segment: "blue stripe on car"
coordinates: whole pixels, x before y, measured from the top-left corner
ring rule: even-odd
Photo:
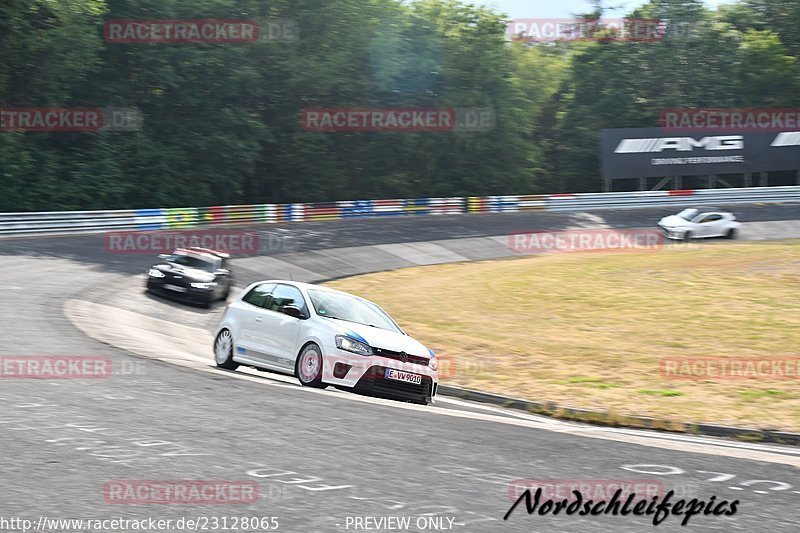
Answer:
[[[348,330],[346,333],[346,335],[368,346],[369,346],[369,343],[362,337],[356,333],[352,331]]]

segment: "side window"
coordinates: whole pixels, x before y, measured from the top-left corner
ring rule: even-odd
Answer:
[[[259,307],[266,308],[269,303],[271,293],[275,286],[275,284],[261,284],[252,289],[243,297],[243,301]]]
[[[705,223],[717,221],[721,219],[721,215],[717,214],[713,214],[706,216],[702,221],[701,219],[701,223]]]
[[[297,307],[306,314],[306,306],[302,294],[297,288],[286,285],[278,285],[272,292],[272,299],[268,308],[274,311],[280,312],[280,308],[287,305],[293,305]]]

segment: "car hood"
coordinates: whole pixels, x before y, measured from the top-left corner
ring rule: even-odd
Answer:
[[[671,215],[661,219],[659,223],[660,225],[673,226],[688,226],[692,223],[676,215]]]
[[[166,263],[162,263],[152,267],[164,272],[168,272],[185,276],[185,277],[202,282],[209,282],[213,281],[215,277],[214,274],[204,270]]]
[[[430,357],[430,351],[421,343],[407,335],[383,329],[345,321],[331,320],[342,334],[367,343],[370,347],[400,352],[406,352],[407,354],[425,357]]]

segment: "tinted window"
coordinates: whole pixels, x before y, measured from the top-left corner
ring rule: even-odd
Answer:
[[[272,293],[272,298],[268,308],[271,310],[280,312],[281,307],[288,305],[293,305],[297,307],[305,313],[306,309],[305,303],[302,294],[297,288],[286,285],[278,285]]]
[[[247,295],[244,296],[243,301],[259,307],[263,307],[266,308],[269,303],[270,294],[275,286],[275,284],[261,284],[250,290]]]
[[[372,302],[348,294],[322,290],[313,289],[308,291],[313,305],[318,315],[323,317],[348,321],[397,332],[402,332],[394,322],[382,309]]]
[[[709,215],[700,222],[704,223],[716,221],[720,220],[723,216],[716,214],[711,214],[713,215]]]

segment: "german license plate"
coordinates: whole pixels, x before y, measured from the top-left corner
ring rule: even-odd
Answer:
[[[164,284],[163,287],[168,290],[171,290],[177,292],[186,292],[187,290],[186,288],[177,286],[170,284]]]
[[[422,384],[422,376],[420,375],[397,370],[395,369],[386,369],[385,374],[385,378],[388,379],[416,384]]]

